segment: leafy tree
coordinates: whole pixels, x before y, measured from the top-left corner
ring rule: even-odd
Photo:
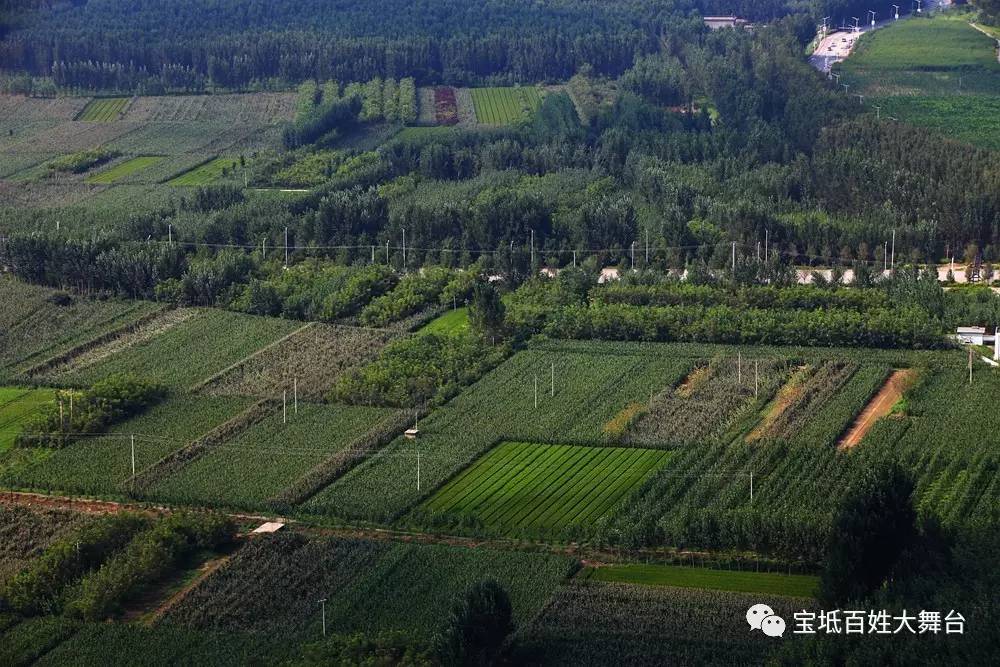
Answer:
[[[505,307],[498,291],[492,284],[486,281],[478,281],[473,290],[473,295],[469,315],[471,324],[488,338],[503,336]]]
[[[861,599],[883,586],[892,576],[901,555],[917,538],[916,515],[912,501],[914,482],[897,464],[878,463],[863,474],[845,497],[835,519],[829,542],[825,566],[821,579],[821,596],[827,604],[838,604]]]
[[[449,621],[440,641],[439,651],[443,662],[449,665],[489,665],[494,663],[508,635],[513,631],[512,607],[507,593],[501,585],[492,579],[487,579],[472,585],[454,607]]]

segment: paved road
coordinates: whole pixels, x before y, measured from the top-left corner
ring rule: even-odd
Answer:
[[[833,65],[846,59],[850,54],[860,35],[870,31],[885,27],[895,22],[894,18],[887,18],[877,22],[874,27],[869,24],[862,23],[859,31],[856,32],[852,29],[837,29],[822,40],[813,54],[809,59],[810,63],[820,72],[829,73]],[[924,11],[928,12],[952,5],[951,0],[927,0],[924,4]],[[905,20],[909,15],[902,15],[899,20]]]

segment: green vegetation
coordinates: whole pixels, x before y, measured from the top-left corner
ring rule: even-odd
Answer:
[[[236,416],[250,405],[249,399],[183,395],[170,398],[135,417],[114,427],[106,435],[81,439],[69,446],[54,452],[47,451],[28,466],[14,465],[0,476],[3,484],[15,487],[109,496],[117,496],[132,489],[126,483],[131,477],[131,443],[134,435],[136,471],[141,472],[149,469],[162,459]]]
[[[46,166],[50,172],[66,172],[76,174],[82,173],[111,160],[120,155],[117,151],[101,148],[96,148],[64,156],[48,162]]]
[[[0,506],[0,590],[9,579],[37,559],[49,546],[86,525],[93,517],[71,511],[39,509],[21,506],[17,507]],[[8,619],[5,614],[0,614],[0,630]]]
[[[469,311],[467,307],[459,307],[448,311],[430,322],[420,329],[419,334],[425,334],[452,335],[465,333],[469,328]]]
[[[294,411],[290,398],[286,423],[280,405],[275,405],[273,414],[224,443],[213,446],[202,456],[190,462],[151,489],[148,494],[157,499],[174,503],[245,508],[253,509],[263,507],[298,478],[336,454],[348,444],[393,415],[393,411],[377,408],[300,404]]]
[[[180,174],[169,180],[167,184],[173,186],[196,186],[209,184],[224,176],[234,174],[239,166],[239,160],[224,156],[214,158]]]
[[[95,184],[106,185],[122,180],[135,173],[141,171],[159,163],[166,159],[165,156],[139,156],[127,160],[101,172],[92,175],[87,178],[87,182]]]
[[[762,572],[724,570],[666,565],[640,564],[624,564],[603,566],[586,570],[576,577],[581,580],[631,584],[637,584],[738,592],[806,598],[813,597],[818,593],[819,579],[815,576]]]
[[[0,279],[0,349],[0,377],[9,377],[105,332],[136,320],[158,308],[155,303],[120,300],[97,300],[22,283],[14,280]]]
[[[50,389],[25,389],[13,387],[0,387],[0,453],[10,448],[15,442],[17,437],[32,418],[55,398],[55,391]]]
[[[471,93],[475,109],[476,119],[481,123],[495,125],[500,125],[514,123],[527,119],[541,104],[542,96],[538,89],[533,87],[516,87],[512,88],[472,88]]]
[[[128,372],[174,388],[184,388],[207,378],[299,328],[301,324],[284,320],[256,317],[215,310],[205,310],[149,340],[138,343],[92,366],[70,371],[60,377],[65,383],[86,384],[114,374]]]
[[[18,446],[61,448],[81,436],[86,436],[101,432],[111,425],[141,412],[164,398],[165,390],[162,386],[126,375],[109,376],[95,383],[90,389],[83,391],[58,391],[52,401],[48,403],[25,423],[15,441]]]
[[[579,447],[520,443],[501,443],[420,507],[436,522],[470,520],[483,528],[513,535],[540,532],[560,533],[581,525],[588,525],[602,518],[646,480],[651,473],[668,462],[669,452],[638,449]]]
[[[761,664],[774,648],[772,639],[761,634],[749,632],[743,616],[753,604],[766,604],[783,618],[792,618],[793,612],[811,608],[809,601],[750,593],[622,584],[577,582],[558,591],[540,617],[520,634],[524,652],[543,664],[562,665],[656,664]],[[788,629],[783,642],[796,641]]]
[[[930,19],[904,21],[863,38],[850,58],[839,66],[843,81],[868,98],[871,104],[880,105],[882,117],[895,117],[916,125],[925,126],[977,146],[1000,148],[1000,63],[997,58],[995,41],[968,24],[969,15],[959,12],[940,14]]]
[[[113,98],[98,98],[90,101],[76,119],[80,121],[99,122],[108,122],[118,120],[129,101],[129,98],[123,97],[115,97]]]

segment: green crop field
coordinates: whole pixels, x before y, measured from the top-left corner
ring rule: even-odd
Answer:
[[[239,164],[238,160],[231,157],[220,156],[208,161],[169,180],[167,184],[173,186],[190,186],[205,185],[215,181],[222,176],[224,171],[231,172],[237,168]]]
[[[68,383],[86,385],[111,374],[132,373],[178,388],[187,387],[214,374],[243,359],[259,349],[300,328],[302,323],[286,320],[245,315],[218,310],[205,310],[152,338],[115,352],[99,363],[59,375],[60,380]]]
[[[477,121],[484,124],[497,125],[514,123],[526,118],[541,105],[541,95],[536,87],[506,87],[504,88],[471,88],[471,93]]]
[[[152,166],[166,159],[164,156],[139,156],[125,161],[114,166],[108,169],[95,174],[87,178],[87,182],[97,184],[110,184],[125,178],[137,172]]]
[[[580,580],[717,590],[808,598],[816,595],[819,583],[818,577],[813,576],[768,572],[738,571],[667,565],[643,564],[626,564],[588,568],[578,575]]]
[[[54,391],[49,389],[25,389],[13,387],[0,387],[0,453],[12,446],[15,438],[21,431],[24,423],[29,419],[44,405],[50,402],[54,396]]]
[[[274,413],[227,442],[211,447],[207,453],[186,465],[154,487],[149,493],[152,498],[177,503],[237,507],[252,509],[266,506],[268,501],[312,468],[321,463],[376,425],[394,414],[394,410],[379,408],[317,405],[300,403],[297,412],[289,405],[286,423],[280,404],[276,405]]]
[[[648,400],[648,396],[681,380],[697,359],[666,354],[642,354],[634,347],[621,354],[598,354],[594,349],[558,345],[519,353],[420,423],[421,437],[415,441],[397,438],[383,454],[359,466],[305,504],[305,511],[384,521],[400,515],[467,466],[500,440],[573,444],[601,444],[618,442],[619,435],[606,433],[605,429],[627,406]],[[414,480],[416,451],[429,452],[422,464],[422,489],[399,480]]]
[[[599,520],[640,485],[655,470],[667,463],[670,454],[664,451],[624,448],[560,446],[523,443],[501,443],[423,505],[424,511],[468,517],[484,526],[510,534],[535,531],[550,532]]]
[[[177,396],[151,408],[147,412],[116,426],[109,432],[100,436],[83,438],[59,450],[40,449],[40,455],[34,464],[10,470],[0,477],[4,484],[17,487],[107,496],[120,495],[127,490],[123,485],[131,476],[131,443],[134,435],[136,470],[139,474],[161,459],[238,414],[250,404],[249,399],[194,396]]]
[[[118,119],[127,105],[129,98],[123,97],[116,98],[97,98],[88,103],[76,120],[82,121],[95,122],[110,122]]]
[[[995,41],[968,24],[968,14],[946,13],[930,19],[911,19],[862,37],[852,56],[836,67],[842,82],[851,86],[851,91],[866,95],[868,104],[881,106],[882,117],[894,117],[916,125],[925,126],[971,144],[1000,149],[1000,63],[997,59]]]
[[[469,314],[467,306],[461,308],[453,309],[431,321],[420,330],[420,333],[451,334],[460,333],[469,330]]]

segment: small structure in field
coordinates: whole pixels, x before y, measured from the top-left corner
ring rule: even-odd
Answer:
[[[749,25],[748,20],[735,16],[706,16],[704,19],[704,24],[712,30],[717,30],[727,28],[745,27]]]
[[[266,522],[261,525],[252,531],[252,534],[263,534],[274,533],[284,528],[285,524],[280,522]]]
[[[961,344],[980,346],[992,346],[994,349],[994,360],[1000,360],[1000,335],[998,335],[998,327],[994,326],[969,326],[965,327],[958,327],[956,331],[955,337]]]
[[[620,279],[620,270],[616,267],[606,267],[601,270],[597,283],[602,284],[613,281],[616,281]]]
[[[419,429],[415,427],[408,429],[404,432],[404,436],[409,439],[416,439],[419,435]]]

